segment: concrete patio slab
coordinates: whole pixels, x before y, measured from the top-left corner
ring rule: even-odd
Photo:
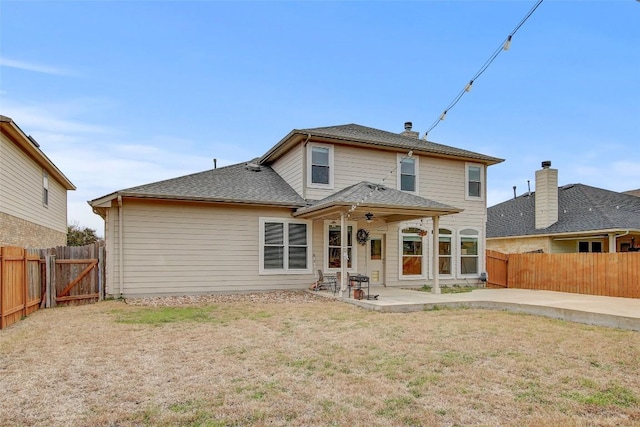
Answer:
[[[414,290],[386,287],[371,287],[371,295],[379,295],[377,300],[356,300],[352,298],[342,297],[344,301],[361,307],[365,309],[383,312],[403,312],[420,311],[446,307],[457,307],[505,310],[542,316],[587,324],[640,331],[640,299],[597,296],[548,291],[516,289],[478,289],[471,292],[452,294],[435,294]],[[334,298],[333,294],[329,292],[318,292],[318,294]]]

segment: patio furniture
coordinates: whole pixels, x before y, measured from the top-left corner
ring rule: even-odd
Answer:
[[[366,295],[366,299],[369,300],[376,299],[377,301],[379,295],[370,295],[370,279],[368,276],[359,274],[353,275],[348,274],[349,297],[351,297],[351,288],[354,288],[354,299],[360,299],[364,298],[364,291],[363,284],[366,283],[366,288],[367,290]]]
[[[320,268],[318,271],[318,278],[313,287],[314,291],[327,290],[331,290],[335,295],[337,288],[337,283],[338,281],[336,276],[325,276]]]

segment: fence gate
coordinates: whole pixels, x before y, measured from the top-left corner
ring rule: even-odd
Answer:
[[[492,250],[486,250],[487,276],[488,274],[487,286],[494,288],[508,288],[508,255]]]
[[[45,297],[43,303],[47,308],[58,305],[72,305],[89,303],[102,299],[102,278],[100,273],[102,269],[97,267],[103,262],[103,248],[97,245],[90,245],[79,247],[58,247],[42,251],[46,266],[46,282]]]

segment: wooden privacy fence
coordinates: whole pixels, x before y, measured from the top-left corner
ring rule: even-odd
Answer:
[[[40,258],[38,250],[30,250],[18,247],[0,247],[0,330],[37,310],[41,301],[41,289]]]
[[[579,253],[557,254],[530,253],[520,254],[503,254],[493,251],[487,251],[488,286],[554,291],[595,295],[634,298],[640,298],[640,252],[609,253]]]
[[[73,305],[94,302],[104,297],[104,247],[96,244],[79,247],[61,247],[40,250],[15,247],[0,247],[0,329],[8,326],[40,308],[52,307],[58,305]]]

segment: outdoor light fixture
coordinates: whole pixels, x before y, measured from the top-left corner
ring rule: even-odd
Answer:
[[[472,86],[474,82],[472,79],[466,86],[464,90],[466,91],[464,92],[470,92],[472,88]]]
[[[367,223],[371,223],[373,221],[373,217],[374,215],[370,212],[369,212],[365,214],[366,221]]]
[[[512,39],[512,35],[509,35],[503,46],[503,50],[506,51],[510,49]]]

